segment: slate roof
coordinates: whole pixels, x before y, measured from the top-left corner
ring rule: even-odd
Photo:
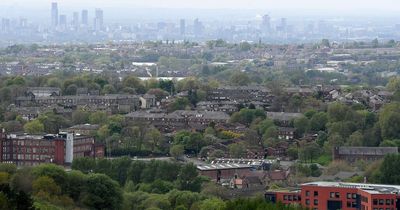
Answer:
[[[338,151],[339,155],[376,155],[383,156],[389,154],[398,154],[398,148],[396,147],[339,147]]]
[[[289,121],[293,119],[303,117],[304,115],[300,113],[296,113],[278,112],[267,112],[267,118],[275,120],[285,121]]]

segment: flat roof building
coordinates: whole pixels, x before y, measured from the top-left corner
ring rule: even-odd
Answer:
[[[309,209],[316,210],[378,210],[396,210],[400,209],[400,186],[396,185],[389,185],[357,183],[333,182],[313,182],[302,184],[299,189],[288,191],[271,191],[266,193],[265,196],[266,200],[273,203],[280,202],[286,204],[299,204]]]
[[[44,163],[52,163],[60,165],[67,165],[71,164],[74,158],[83,157],[104,157],[104,145],[98,144],[96,143],[94,138],[90,136],[82,136],[71,133],[65,133],[41,135],[17,134],[7,134],[0,131],[0,162],[7,163],[12,163],[18,166],[32,166]]]
[[[248,174],[253,168],[253,166],[247,164],[227,163],[222,163],[220,164],[207,164],[197,165],[197,171],[198,169],[200,175],[209,177],[212,180],[219,182],[221,182],[221,180],[227,180],[232,178],[236,176],[237,177],[241,177]]]

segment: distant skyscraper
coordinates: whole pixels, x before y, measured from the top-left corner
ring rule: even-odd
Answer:
[[[203,30],[203,26],[201,22],[200,22],[198,18],[197,17],[194,21],[193,30],[195,36],[199,36],[201,35]]]
[[[88,14],[88,10],[82,10],[81,19],[82,17],[81,23],[86,26],[90,23],[89,22],[88,19],[89,21]]]
[[[286,18],[282,18],[281,21],[281,26],[280,26],[282,31],[286,31],[287,27],[287,19]]]
[[[58,17],[58,6],[57,2],[53,2],[51,5],[51,23],[52,27],[57,27],[59,22]]]
[[[180,22],[180,34],[183,35],[186,33],[186,24],[185,19],[181,19]]]
[[[79,26],[79,12],[74,12],[73,15],[72,25],[76,28],[80,27]]]
[[[28,24],[27,23],[27,19],[25,18],[20,18],[19,23],[19,27],[24,28],[26,28]]]
[[[59,18],[59,26],[64,27],[64,29],[67,25],[67,16],[65,15],[60,15]]]
[[[4,18],[3,17],[2,22],[1,28],[3,32],[9,32],[10,30],[10,19],[6,18]]]
[[[98,31],[103,29],[104,17],[103,10],[99,9],[96,9],[95,14],[94,28]]]
[[[261,28],[262,32],[267,33],[269,33],[271,30],[271,19],[269,15],[264,15],[262,19]]]

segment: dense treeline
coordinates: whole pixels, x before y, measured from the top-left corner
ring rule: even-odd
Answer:
[[[400,166],[400,155],[389,155],[385,157],[383,161],[379,161],[369,166],[366,172],[367,177],[369,182],[385,184],[400,185],[400,175],[398,169]]]
[[[122,186],[129,185],[129,187],[137,189],[147,189],[142,191],[154,192],[161,191],[165,193],[173,189],[186,190],[197,192],[201,191],[201,185],[204,180],[199,177],[195,166],[191,164],[183,164],[175,162],[157,161],[141,162],[143,161],[133,161],[127,157],[123,157],[110,160],[104,159],[97,160],[86,158],[75,159],[72,165],[72,169],[81,171],[85,173],[100,173],[105,174],[117,182]],[[153,184],[155,182],[158,184]]]
[[[29,168],[16,169],[15,165],[7,164],[0,164],[0,209],[106,209],[147,210],[151,209],[176,210],[216,210],[249,209],[302,209],[297,207],[285,207],[280,204],[276,205],[267,203],[261,198],[231,200],[225,200],[228,193],[223,194],[226,189],[209,182],[203,178],[199,177],[194,166],[172,162],[154,161],[148,162],[134,161],[124,158],[109,160],[92,160],[84,158],[74,160],[71,172],[55,165],[45,164]]]

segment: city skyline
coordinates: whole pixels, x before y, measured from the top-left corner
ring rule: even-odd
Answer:
[[[118,9],[110,7],[110,4],[101,4],[102,0],[94,7],[89,7],[91,0],[81,4],[74,4],[61,1],[46,0],[47,5],[40,7],[40,15],[34,15],[37,11],[33,8],[28,10],[13,8],[21,14],[13,15],[2,13],[0,36],[4,38],[3,45],[9,45],[13,43],[28,42],[42,43],[53,42],[96,42],[108,40],[125,40],[136,41],[159,40],[190,40],[202,42],[212,39],[223,39],[229,42],[240,42],[244,41],[257,42],[261,40],[274,43],[301,43],[324,39],[342,42],[346,42],[350,40],[358,40],[363,41],[377,38],[382,40],[397,39],[400,35],[400,19],[395,17],[390,18],[383,16],[358,16],[354,13],[355,17],[335,15],[328,16],[335,13],[324,13],[324,17],[311,13],[307,15],[281,13],[277,10],[267,9],[250,10],[226,9],[207,9],[203,8],[193,9],[172,8],[179,0],[170,1],[169,9],[152,8],[142,9],[130,9],[129,4],[124,8]],[[117,0],[113,5],[123,7],[116,2],[126,2],[123,0]],[[231,6],[240,5],[235,0]],[[154,4],[154,6],[161,6],[164,4]],[[70,5],[78,7],[71,9]],[[207,0],[204,5],[209,5]],[[30,6],[27,2],[24,6]],[[183,3],[180,7],[186,6]],[[14,2],[24,2],[16,0]]]
[[[113,1],[107,0],[87,0],[83,1],[75,0],[33,0],[8,0],[0,2],[0,6],[28,6],[41,7],[52,2],[57,2],[69,8],[86,7],[96,7],[100,5],[102,7],[127,7],[150,8],[186,8],[209,9],[313,9],[344,10],[355,9],[359,10],[366,9],[380,10],[399,11],[400,2],[393,0],[382,0],[378,2],[373,0],[351,0],[351,2],[344,0],[301,0],[303,1],[289,0],[274,1],[268,0],[253,0],[245,2],[237,0],[222,0],[218,1],[206,0],[193,0],[189,1],[179,0],[170,0],[166,1],[160,0],[149,0],[145,1],[141,0],[137,1],[123,0],[117,0]]]
[[[300,2],[292,0],[272,1],[253,0],[246,2],[236,0],[230,1],[224,0],[215,2],[210,0],[201,1],[197,0],[192,1],[172,0],[167,1],[153,0],[145,1],[141,0],[137,1],[121,0],[112,1],[106,0],[88,0],[84,1],[72,0],[36,0],[32,1],[24,0],[9,0],[0,2],[0,15],[8,17],[18,17],[22,16],[30,18],[35,17],[39,19],[44,19],[43,14],[48,6],[53,2],[59,3],[60,13],[71,13],[81,9],[94,10],[99,7],[106,10],[109,18],[116,19],[140,19],[169,18],[179,16],[189,17],[193,15],[199,16],[206,12],[206,17],[217,19],[218,15],[232,16],[233,13],[239,15],[257,13],[256,15],[270,14],[284,16],[333,16],[338,17],[342,16],[369,17],[377,16],[386,17],[398,17],[400,9],[400,2],[392,0],[383,0],[378,2],[371,0],[353,0],[350,2],[344,0],[330,1],[305,0]]]

